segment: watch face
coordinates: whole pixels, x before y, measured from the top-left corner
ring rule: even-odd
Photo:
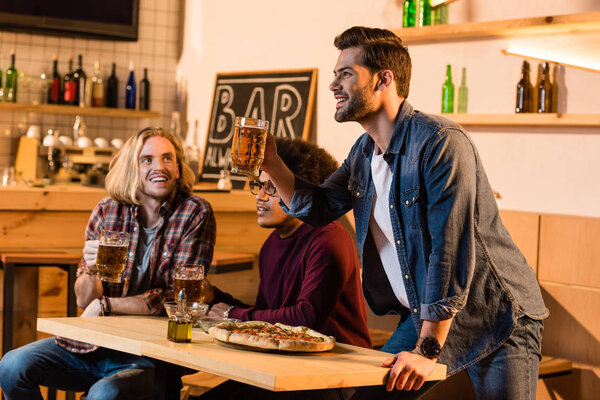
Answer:
[[[425,337],[422,341],[420,347],[421,351],[425,357],[430,358],[438,358],[441,352],[442,348],[439,342],[435,338],[431,337]]]

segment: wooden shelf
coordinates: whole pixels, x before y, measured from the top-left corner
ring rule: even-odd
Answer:
[[[553,114],[538,114],[534,113],[522,114],[463,114],[453,113],[455,114],[442,114],[440,115],[464,126],[495,126],[518,127],[578,127],[582,128],[587,127],[600,127],[600,114],[565,114],[561,115]]]
[[[0,112],[16,112],[39,113],[50,114],[73,115],[98,116],[111,117],[132,118],[136,118],[140,119],[145,118],[160,118],[160,113],[155,111],[142,111],[118,108],[94,107],[81,107],[77,106],[45,104],[41,105],[18,103],[0,103]]]
[[[561,35],[600,31],[600,12],[590,12],[585,13],[551,16],[547,16],[506,20],[430,26],[418,28],[407,28],[392,30],[407,44],[434,42],[446,42],[470,39],[492,39],[516,37],[529,37],[555,35]]]

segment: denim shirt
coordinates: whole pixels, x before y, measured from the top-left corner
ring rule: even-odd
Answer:
[[[519,317],[526,315],[534,319],[542,319],[548,316],[533,269],[529,266],[501,221],[494,196],[475,146],[462,127],[446,119],[416,111],[405,100],[400,108],[391,141],[383,156],[392,171],[393,177],[389,195],[390,215],[397,253],[410,306],[409,311],[396,299],[383,268],[369,227],[374,191],[370,162],[374,149],[374,141],[366,132],[356,142],[341,167],[318,187],[297,177],[294,194],[289,209],[281,202],[285,211],[311,225],[325,225],[353,209],[360,258],[363,268],[363,290],[369,306],[377,315],[410,313],[419,332],[423,320],[440,321],[454,317],[440,361],[448,366],[448,373],[453,374],[488,355],[506,341]]]

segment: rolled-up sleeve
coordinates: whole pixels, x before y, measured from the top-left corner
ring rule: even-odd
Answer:
[[[476,157],[474,147],[465,133],[455,129],[444,129],[431,139],[427,147],[422,166],[427,196],[427,219],[431,243],[431,251],[428,261],[425,295],[421,303],[421,319],[435,321],[446,320],[455,316],[465,306],[474,272],[476,251],[475,240]]]

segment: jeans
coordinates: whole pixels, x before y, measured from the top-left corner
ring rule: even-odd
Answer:
[[[72,353],[55,344],[54,337],[34,342],[8,352],[0,361],[0,386],[5,397],[9,400],[15,399],[22,400],[42,400],[39,385],[67,391],[87,392],[87,400],[130,399],[154,399],[155,371],[154,361],[142,357],[104,348],[85,354]]]
[[[541,335],[544,323],[540,320],[534,320],[524,315],[517,319],[513,332],[506,342],[486,357],[467,368],[467,372],[471,381],[477,399],[486,400],[535,400],[541,355]],[[399,391],[387,392],[384,386],[373,386],[357,388],[355,393],[349,398],[353,400],[372,399],[384,400],[393,399],[415,399],[422,396],[440,382],[436,381],[427,382],[417,391]],[[381,350],[392,353],[414,349],[418,336],[411,316],[403,316],[396,330]]]

